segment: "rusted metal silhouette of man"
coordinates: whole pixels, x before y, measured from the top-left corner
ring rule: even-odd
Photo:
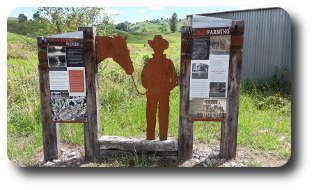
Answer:
[[[163,39],[161,35],[156,35],[153,40],[148,40],[148,43],[154,51],[153,57],[147,61],[143,69],[141,76],[142,85],[147,89],[146,97],[147,97],[146,117],[147,121],[147,127],[146,131],[148,140],[155,140],[156,114],[158,107],[159,129],[160,135],[160,140],[167,140],[168,127],[169,119],[169,101],[170,91],[177,85],[178,81],[173,62],[169,59],[166,58],[166,54],[163,54],[163,51],[168,48],[169,44],[167,40]]]

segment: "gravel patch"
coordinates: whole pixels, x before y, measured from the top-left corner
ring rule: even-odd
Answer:
[[[194,142],[193,157],[190,159],[182,163],[162,163],[161,166],[178,167],[279,167],[284,165],[289,159],[289,157],[281,157],[272,155],[266,151],[260,151],[254,150],[249,147],[244,147],[238,146],[236,156],[232,159],[228,160],[224,158],[219,158],[219,150],[220,148],[219,141],[209,145],[204,143],[198,142]],[[116,167],[114,161],[110,163],[105,162],[100,160],[96,163],[89,160],[85,159],[84,154],[84,147],[76,144],[61,143],[61,154],[60,158],[47,162],[43,160],[43,153],[40,154],[42,158],[37,158],[35,167],[112,167]],[[160,166],[156,164],[152,166]]]

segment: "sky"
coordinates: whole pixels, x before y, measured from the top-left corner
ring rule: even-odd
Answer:
[[[105,11],[109,14],[114,14],[113,18],[115,23],[116,24],[127,21],[133,23],[148,20],[158,19],[165,18],[163,19],[170,18],[173,13],[177,13],[179,19],[184,19],[188,15],[202,13],[218,12],[225,11],[236,10],[247,9],[251,9],[255,7],[106,7]],[[38,7],[20,7],[12,10],[8,16],[9,17],[18,17],[18,15],[22,13],[27,16],[28,19],[32,19],[34,13],[37,11]]]

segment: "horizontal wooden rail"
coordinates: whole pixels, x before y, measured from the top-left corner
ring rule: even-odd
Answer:
[[[225,121],[225,118],[189,118],[189,121],[216,121],[220,122]]]
[[[83,120],[79,121],[70,121],[72,122],[66,121],[53,121],[53,123],[87,123],[87,120]]]

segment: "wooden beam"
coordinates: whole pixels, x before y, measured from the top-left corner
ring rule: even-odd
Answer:
[[[225,121],[225,118],[189,118],[189,121],[209,121],[220,122]]]
[[[179,125],[178,148],[178,161],[184,161],[193,157],[193,121],[189,121],[189,93],[190,85],[189,87],[190,74],[189,69],[190,71],[191,59],[191,26],[181,26],[181,55],[180,78],[180,108]]]
[[[87,115],[87,121],[84,125],[84,136],[85,158],[95,158],[99,157],[99,149],[98,140],[100,136],[99,126],[100,126],[99,104],[98,79],[98,67],[96,63],[95,37],[96,33],[96,29],[93,27],[79,27],[78,30],[83,31],[84,49],[85,68],[86,84],[86,93]]]
[[[60,143],[59,124],[57,123],[53,123],[52,118],[52,113],[50,103],[51,102],[50,95],[51,97],[50,90],[49,75],[48,64],[47,43],[46,37],[37,37],[38,53],[38,57],[39,65],[38,63],[39,80],[40,94],[41,108],[42,130],[43,134],[43,138],[44,160],[46,161],[56,159],[61,155],[60,147]]]
[[[236,153],[237,143],[238,119],[239,108],[240,86],[241,73],[242,63],[242,51],[243,41],[244,25],[244,21],[232,21],[231,36],[230,55],[229,64],[228,89],[227,104],[226,117],[224,122],[222,122],[221,129],[221,133],[220,152],[219,156],[228,159],[230,159],[234,157]]]

